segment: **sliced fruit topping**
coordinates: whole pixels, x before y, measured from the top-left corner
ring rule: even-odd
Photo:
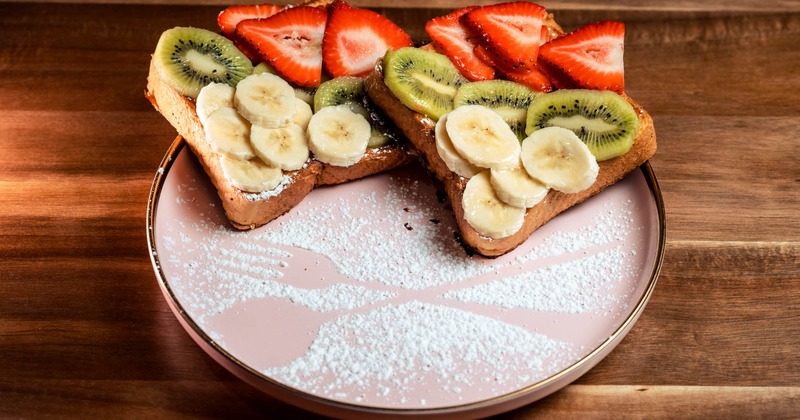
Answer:
[[[587,146],[570,130],[559,127],[547,127],[534,132],[522,142],[521,158],[524,168],[530,176],[540,181],[551,188],[566,193],[574,193],[582,191],[590,187],[596,179],[599,169],[597,162]]]
[[[490,169],[490,182],[496,194],[501,201],[513,206],[527,208],[533,207],[544,199],[550,189],[538,180],[531,178],[525,169],[521,167],[506,170]]]
[[[313,112],[310,105],[304,100],[297,97],[295,98],[296,112],[293,118],[292,123],[298,126],[305,132],[306,129],[310,120],[313,115]]]
[[[533,68],[537,60],[539,47],[541,43],[542,26],[546,13],[544,8],[534,3],[526,2],[511,2],[485,6],[478,8],[467,13],[464,17],[464,22],[473,33],[481,35],[481,43],[494,60],[498,68],[508,72],[517,72]]]
[[[225,83],[210,83],[201,89],[196,100],[196,112],[201,123],[204,124],[211,113],[220,108],[224,107],[233,108],[233,100],[235,88]]]
[[[621,93],[624,89],[624,67],[623,63],[624,41],[624,23],[612,21],[603,21],[587,25],[569,34],[546,43],[540,49],[540,58],[559,71],[564,76],[574,81],[579,87],[602,90],[612,90]]]
[[[473,6],[460,9],[446,15],[435,18],[427,22],[425,29],[438,51],[447,56],[463,76],[472,81],[489,80],[494,78],[495,72],[493,67],[475,54],[474,50],[477,45],[477,38],[470,33],[461,21],[462,16],[477,7]]]
[[[315,94],[313,103],[315,112],[317,112],[323,108],[329,106],[342,105],[347,104],[355,112],[359,113],[367,117],[366,111],[360,103],[365,94],[363,84],[363,78],[352,76],[334,78],[324,82],[320,85]]]
[[[262,192],[272,190],[279,185],[283,178],[283,172],[278,168],[270,166],[258,159],[244,160],[232,159],[222,156],[220,162],[223,173],[228,180],[237,188],[244,191],[253,192]]]
[[[438,154],[447,166],[449,170],[464,178],[471,178],[485,169],[474,165],[462,157],[454,147],[446,129],[446,122],[449,114],[444,114],[437,122],[435,128],[435,142]]]
[[[250,140],[257,156],[271,166],[290,171],[300,169],[307,162],[309,155],[308,144],[304,130],[298,125],[292,124],[286,127],[278,128],[267,128],[256,125],[251,126]]]
[[[313,104],[313,96],[315,88],[293,86],[295,92],[295,96],[310,105]],[[271,66],[265,62],[261,62],[253,67],[253,74],[266,73],[274,74],[279,75],[277,71]]]
[[[464,105],[449,113],[446,124],[447,133],[456,151],[464,158],[474,165],[487,168],[511,169],[519,164],[520,143],[515,134],[497,113],[488,108],[478,105]]]
[[[474,176],[467,182],[462,199],[462,204],[465,220],[481,235],[494,239],[498,239],[509,236],[519,231],[523,224],[526,211],[525,208],[508,205],[498,198],[491,184],[489,171],[486,170]]]
[[[536,96],[535,92],[520,84],[504,80],[491,80],[464,84],[459,88],[454,99],[454,107],[457,108],[466,105],[481,105],[494,111],[500,115],[505,122],[509,125],[520,142],[527,136],[526,132],[527,110]]]
[[[411,38],[398,26],[385,17],[370,10],[350,7],[345,1],[337,0],[329,6],[329,17],[322,44],[323,62],[326,70],[333,77],[351,76],[366,77],[373,69],[377,61],[385,54],[388,49],[396,49],[413,46]]]
[[[539,66],[538,66],[528,70],[519,72],[511,72],[503,73],[503,77],[505,78],[526,86],[535,91],[545,93],[550,92],[554,89],[554,85],[550,78],[543,72]]]
[[[195,99],[203,87],[210,83],[224,83],[234,86],[241,80],[251,74],[253,68],[249,59],[237,49],[231,41],[220,35],[204,29],[185,27],[175,27],[162,33],[153,55],[154,65],[163,78],[174,88],[183,95]]]
[[[368,144],[368,148],[375,148],[387,145],[398,137],[388,128],[387,118],[372,106],[365,94],[362,77],[346,76],[329,80],[321,84],[314,96],[314,108],[316,112],[325,107],[340,105],[346,105],[354,112],[363,116],[371,124],[371,134]]]
[[[308,87],[317,86],[320,82],[322,71],[322,44],[327,18],[327,13],[324,9],[301,6],[286,9],[266,19],[251,19],[240,22],[237,26],[236,32],[237,36],[245,40],[260,52],[264,60],[269,64],[286,79],[298,85]]]
[[[367,147],[371,132],[371,128],[368,122],[362,115],[355,113],[346,105],[324,107],[312,116],[308,126],[308,135],[309,147],[319,161],[335,166],[349,166],[358,162],[363,156]]]
[[[272,4],[253,4],[251,5],[239,5],[229,6],[218,14],[217,21],[221,31],[225,36],[230,37],[234,35],[238,23],[247,19],[261,19],[269,17],[277,13],[281,10],[281,6]]]
[[[453,99],[459,87],[468,81],[458,71],[446,56],[430,51],[409,47],[387,52],[384,58],[384,82],[390,90],[402,103],[413,111],[421,113],[434,120],[438,120],[442,116],[453,109]]]
[[[529,134],[541,128],[552,126],[564,127],[573,131],[589,148],[599,162],[626,154],[633,144],[639,125],[638,116],[630,103],[616,93],[609,91],[585,90],[569,90],[565,89],[539,96],[533,102],[528,111],[527,130]]]
[[[210,114],[206,121],[204,128],[206,139],[214,152],[232,159],[245,160],[251,159],[255,157],[255,153],[250,143],[250,123],[242,117],[232,108],[224,107],[216,110]]]
[[[240,82],[236,89],[234,96],[234,104],[239,113],[253,124],[274,128],[287,126],[293,119],[297,111],[294,90],[290,85],[279,76],[268,73],[261,73],[249,76]]]

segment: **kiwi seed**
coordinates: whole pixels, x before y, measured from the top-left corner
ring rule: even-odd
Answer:
[[[551,126],[560,126],[571,130],[587,145],[598,161],[606,160],[625,154],[631,148],[638,131],[638,118],[631,104],[617,93],[610,91],[564,89],[538,96],[528,110],[526,134],[530,134],[539,129]]]
[[[482,105],[495,111],[507,122],[521,142],[527,137],[526,133],[527,111],[537,93],[527,87],[515,82],[503,80],[489,80],[463,84],[458,90],[454,99],[454,108],[465,105]]]
[[[242,52],[238,50],[230,40],[216,33],[203,29],[188,27],[176,27],[166,31],[161,35],[154,54],[154,62],[163,77],[177,90],[182,94],[191,98],[195,99],[202,88],[211,83],[226,83],[234,87],[239,81],[252,73],[253,67],[250,61]]]
[[[405,47],[394,51],[388,51],[383,59],[384,71],[384,82],[393,94],[405,105],[414,111],[421,113],[434,120],[438,120],[442,116],[453,109],[453,99],[459,87],[468,82],[454,66],[448,57],[434,52],[409,47]]]

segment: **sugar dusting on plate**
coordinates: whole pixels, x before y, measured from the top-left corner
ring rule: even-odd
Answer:
[[[251,365],[274,380],[304,392],[349,403],[398,408],[426,408],[478,401],[511,392],[550,376],[575,362],[605,338],[589,334],[581,341],[566,340],[556,332],[569,322],[579,325],[596,323],[598,319],[617,323],[623,318],[642,269],[640,259],[632,258],[643,241],[635,203],[629,200],[594,198],[595,205],[560,216],[571,223],[546,225],[517,250],[496,260],[467,255],[455,237],[456,228],[450,209],[436,201],[434,188],[422,179],[404,174],[383,175],[344,185],[315,190],[296,208],[266,226],[246,233],[230,230],[212,199],[196,199],[197,185],[178,185],[169,204],[181,210],[181,216],[159,228],[159,253],[170,284],[189,315],[231,354],[273,351],[269,348],[243,350],[257,342],[279,346],[292,337],[265,337],[268,323],[292,323],[292,319],[269,317],[238,326],[221,322],[234,310],[239,318],[269,311],[269,302],[284,301],[303,319],[317,320],[294,326],[303,346],[287,363]],[[225,328],[249,328],[234,334]]]

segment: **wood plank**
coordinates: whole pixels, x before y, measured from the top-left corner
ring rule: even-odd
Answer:
[[[632,385],[604,386],[571,385],[557,393],[534,404],[498,417],[504,419],[593,418],[591,419],[650,418],[794,418],[800,409],[800,390],[796,387],[705,387]]]
[[[641,318],[615,351],[581,379],[577,383],[630,384],[740,386],[798,386],[797,374],[800,370],[800,360],[795,355],[800,345],[800,244],[767,244],[672,242],[667,247],[664,266],[654,293]]]
[[[647,11],[693,11],[700,10],[704,11],[713,10],[762,11],[797,10],[799,6],[793,0],[780,0],[768,2],[757,0],[736,0],[727,2],[715,0],[704,0],[700,1],[686,0],[679,0],[668,2],[653,2],[645,0],[615,0],[599,5],[595,2],[584,0],[554,0],[539,2],[549,8],[557,8],[569,10],[618,9],[625,9]],[[455,8],[473,5],[497,4],[498,0],[349,0],[352,5],[360,7],[417,8]],[[92,4],[96,3],[125,5],[130,3],[157,5],[212,5],[218,7],[225,7],[234,3],[229,0],[66,0],[38,0],[44,3],[71,3]],[[273,4],[296,4],[300,1],[274,0]],[[23,3],[29,0],[5,0],[14,3]]]

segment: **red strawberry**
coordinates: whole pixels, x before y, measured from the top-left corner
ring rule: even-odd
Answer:
[[[584,26],[569,34],[551,41],[543,45],[540,50],[540,57],[553,68],[558,70],[562,75],[574,81],[579,87],[602,90],[611,90],[621,93],[624,89],[624,67],[623,63],[624,41],[624,23],[612,21],[603,21]]]
[[[326,10],[319,8],[301,6],[286,9],[266,19],[250,19],[240,22],[236,29],[236,35],[245,40],[260,52],[264,60],[275,68],[283,77],[296,84],[302,86],[311,87],[319,85],[322,71],[322,45],[327,17]]]
[[[481,34],[481,43],[496,61],[497,68],[507,72],[518,72],[534,68],[538,55],[539,46],[541,42],[542,26],[546,12],[544,8],[536,4],[528,2],[513,2],[480,7],[471,11],[464,15],[463,21],[474,34]]]
[[[503,74],[504,78],[524,85],[536,91],[545,93],[550,92],[554,89],[554,84],[547,75],[547,74],[537,67],[531,69],[519,72],[505,73]]]
[[[477,39],[471,35],[460,21],[461,16],[478,7],[472,6],[456,10],[449,14],[435,18],[427,22],[425,29],[439,52],[449,57],[460,73],[470,81],[489,80],[494,78],[494,68],[477,57],[474,51],[477,44]]]
[[[235,32],[237,24],[243,20],[250,19],[266,18],[275,14],[281,10],[281,6],[270,4],[256,4],[252,5],[239,5],[231,6],[221,11],[218,16],[217,21],[222,33],[227,37],[231,37]]]
[[[399,27],[385,17],[370,10],[350,7],[345,1],[337,0],[329,6],[329,17],[322,44],[323,62],[328,73],[333,77],[350,76],[366,77],[372,70],[379,59],[383,57],[388,49],[397,49],[413,45],[410,37]]]

